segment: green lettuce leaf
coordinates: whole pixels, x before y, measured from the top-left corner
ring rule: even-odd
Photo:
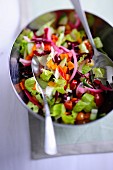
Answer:
[[[79,100],[77,104],[73,107],[73,111],[76,112],[81,112],[83,109],[84,111],[84,109],[86,106],[87,105],[86,102],[81,101],[83,100]]]
[[[18,37],[15,42],[14,47],[15,48],[17,48],[21,54],[21,55],[25,56],[25,53],[27,53],[27,46],[28,42],[24,39],[24,36],[27,36],[30,40],[32,38],[34,34],[31,30],[27,29],[23,30],[23,31]]]
[[[38,91],[33,89],[36,82],[35,81],[34,77],[32,77],[25,80],[25,88],[30,92],[31,92],[32,95],[36,95],[37,92]]]
[[[81,100],[79,100],[79,102],[74,106],[73,110],[73,114],[74,114],[74,112],[76,117],[76,113],[79,112],[83,111],[87,112],[91,112],[91,110],[97,108],[96,105],[96,103],[94,101],[94,96],[90,94],[86,93],[82,96]]]
[[[38,77],[37,78],[39,85],[43,88],[41,89],[45,89],[47,86],[48,82],[45,81]]]
[[[66,80],[62,79],[54,79],[54,83],[55,82],[57,86],[63,86],[63,88],[66,84],[67,83]]]
[[[38,113],[39,109],[39,107],[38,106],[33,104],[33,103],[29,101],[27,105],[32,111],[33,109],[33,112]]]
[[[85,74],[89,72],[92,68],[91,67],[87,65],[83,65],[82,70],[82,74]]]
[[[102,68],[94,68],[92,69],[94,76],[95,74],[94,78],[103,78],[105,74],[105,70]]]
[[[84,62],[84,60],[86,56],[85,54],[81,56],[78,62],[79,65],[83,60]]]
[[[65,113],[63,114],[62,115],[62,119],[65,124],[74,124],[75,120],[75,118],[71,115],[66,115]]]
[[[90,94],[86,93],[82,96],[81,100],[82,98],[82,101],[86,102],[90,102],[94,101],[94,96]]]
[[[81,32],[77,31],[77,29],[73,29],[70,34],[67,34],[64,39],[64,41],[68,40],[66,41],[74,42],[78,41],[78,40],[81,36],[80,37],[80,33]]]
[[[47,101],[50,107],[51,108],[55,103],[55,98],[51,98],[51,100],[48,96],[47,99]]]
[[[41,76],[42,80],[47,81],[49,81],[50,77],[52,76],[53,72],[45,69],[41,70],[43,71],[41,75],[40,73],[40,78]]]
[[[66,92],[64,89],[64,87],[56,87],[55,86],[54,91],[57,91],[62,94],[65,94]]]
[[[64,36],[64,34],[65,33],[61,32],[56,43],[56,44],[58,47],[62,45],[61,44],[63,43]]]
[[[35,96],[36,98],[39,102],[40,103],[43,105],[43,100],[41,96],[41,94],[38,94]]]
[[[100,38],[101,37],[97,37],[93,39],[95,40],[94,41],[96,48],[102,48],[103,46],[102,42]]]
[[[66,112],[66,111],[65,107],[63,103],[58,103],[60,104],[55,104],[51,109],[51,116],[52,116],[56,118],[62,117],[60,116]]]
[[[87,104],[85,108],[84,109],[85,112],[91,112],[92,109],[97,108],[96,105],[96,104],[93,100],[92,102],[88,102],[85,104]]]
[[[79,48],[82,54],[83,53],[89,53],[89,52],[84,42],[82,42],[79,46]]]

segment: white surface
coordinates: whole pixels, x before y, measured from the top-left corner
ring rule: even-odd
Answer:
[[[30,147],[29,128],[27,111],[21,104],[16,97],[10,84],[8,72],[8,59],[10,50],[12,45],[12,41],[13,41],[18,32],[17,30],[19,18],[18,4],[17,0],[12,0],[8,1],[0,0],[0,41],[1,39],[0,48],[0,61],[1,65],[0,66],[0,106],[1,110],[0,115],[0,170],[37,170],[35,169],[42,170],[64,170],[62,169],[69,170],[76,170],[74,169],[81,170],[101,170],[99,169],[106,170],[112,170],[113,168],[112,161],[113,163],[113,153],[105,154],[86,155],[74,156],[63,157],[51,159],[43,160],[31,160],[30,155]],[[113,4],[113,1],[109,0],[98,1],[98,0],[93,1],[87,0],[82,0],[84,8],[88,10],[98,14],[109,20],[113,23],[113,12],[112,8]],[[49,10],[54,9],[62,8],[67,6],[72,7],[68,0],[56,0],[58,1],[44,0],[39,1],[35,0],[32,0],[32,5],[35,4],[35,11],[30,19],[31,19],[37,15]],[[108,11],[105,10],[108,5]],[[36,8],[38,9],[36,13]]]

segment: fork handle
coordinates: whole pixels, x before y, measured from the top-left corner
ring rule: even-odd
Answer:
[[[87,35],[90,42],[94,49],[96,48],[94,43],[93,38],[91,34],[90,30],[86,17],[85,13],[82,9],[81,2],[80,0],[70,0],[72,3],[75,9],[75,10],[77,13],[81,21]]]

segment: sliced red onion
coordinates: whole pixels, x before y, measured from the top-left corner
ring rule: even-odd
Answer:
[[[89,78],[89,75],[91,74],[87,73],[83,75],[87,78]]]
[[[77,86],[76,91],[76,95],[80,97],[83,93],[90,91],[90,92],[99,93],[103,92],[103,90],[101,89],[97,89],[85,87],[83,87],[83,83],[82,82]]]
[[[32,41],[34,41],[36,43],[40,43],[44,42],[47,43],[45,42],[50,43],[53,41],[43,38],[38,38],[34,37],[33,39],[32,37]]]
[[[59,47],[54,44],[54,42],[51,42],[51,44],[56,52],[59,54],[63,53],[63,50],[59,48]]]
[[[25,66],[30,66],[31,64],[31,60],[26,60],[22,58],[20,58],[19,61],[20,62]]]
[[[74,60],[74,67],[73,72],[71,76],[69,81],[71,81],[74,77],[76,74],[78,65],[77,61],[76,54],[74,51],[74,50],[69,51],[71,52]]]
[[[76,95],[79,96],[80,96],[88,90],[85,88],[83,88],[83,83],[82,82],[80,83],[79,84],[76,89]]]
[[[82,24],[81,23],[80,19],[77,14],[75,14],[76,21],[75,26],[75,28],[80,28],[78,27]]]
[[[76,23],[74,24],[71,22],[69,22],[69,24],[72,29],[76,28],[77,29],[80,27],[81,23],[81,22],[77,14],[75,14]]]
[[[64,53],[63,52],[63,50],[59,48],[59,47],[55,45],[55,43],[48,39],[42,38],[33,38],[32,41],[34,41],[36,43],[40,43],[45,42],[46,43],[50,43],[51,45],[58,54]]]
[[[41,44],[36,44],[36,47],[39,48],[41,47]]]
[[[103,92],[103,90],[101,89],[97,89],[85,87],[85,88],[88,92],[89,89],[90,92],[99,93]]]
[[[60,46],[59,49],[63,50],[63,52],[69,53],[71,51],[63,46]]]
[[[101,80],[95,79],[94,82],[99,85],[102,90],[105,91],[113,91],[113,88],[109,87],[106,86],[102,84]]]
[[[101,88],[102,89],[106,91],[113,91],[113,89],[109,87],[104,86],[101,82],[100,86]]]
[[[35,54],[33,55],[39,56],[43,56],[48,54],[48,53],[44,51],[41,53],[39,53],[36,49],[33,53]]]

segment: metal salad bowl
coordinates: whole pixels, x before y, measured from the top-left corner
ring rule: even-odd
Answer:
[[[15,42],[14,44],[11,53],[9,61],[10,75],[11,83],[15,93],[16,93],[16,95],[20,101],[31,114],[42,121],[44,121],[44,117],[40,114],[38,114],[32,111],[27,105],[28,100],[25,94],[22,89],[21,89],[19,84],[22,78],[22,74],[23,76],[26,71],[26,75],[28,73],[31,78],[32,76],[32,72],[31,72],[23,67],[21,67],[19,61],[20,55],[18,51],[18,47],[15,46]],[[93,14],[86,12],[87,19],[91,30],[93,37],[100,37],[101,40],[103,44],[103,49],[108,55],[111,60],[113,60],[113,27],[107,22],[103,19]],[[59,17],[65,13],[71,16],[72,19],[74,16],[75,11],[73,10],[63,9],[65,10],[59,10],[46,13],[38,17],[28,24],[22,31],[27,30],[25,29],[30,29],[34,31],[39,29],[41,26],[50,21],[53,19],[58,20]],[[102,111],[103,113],[107,113],[106,115],[112,111],[113,107],[113,102],[112,104],[113,98],[113,93],[111,90],[109,93],[108,91],[107,100],[106,98],[104,104],[103,102]],[[66,127],[76,126],[74,125],[67,124],[61,123],[57,123],[53,121],[53,123],[57,126],[62,126]],[[93,121],[87,123],[91,123],[99,120],[100,118]],[[20,32],[19,36],[21,34]],[[18,35],[17,39],[19,37]]]

